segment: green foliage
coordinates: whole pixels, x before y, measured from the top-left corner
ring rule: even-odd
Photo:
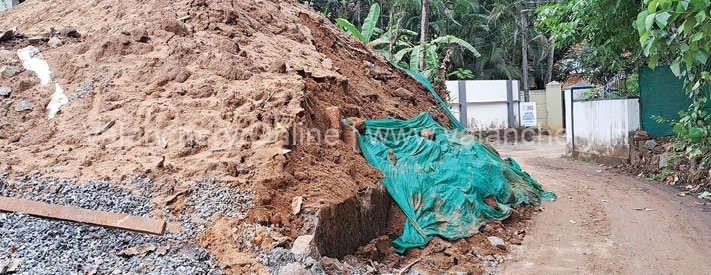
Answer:
[[[376,28],[377,22],[380,16],[381,9],[379,4],[375,3],[370,8],[368,15],[365,20],[362,27],[362,33],[364,40],[361,40],[365,42],[369,42]]]
[[[639,35],[639,43],[643,50],[644,55],[648,57],[648,65],[653,68],[659,64],[669,62],[672,72],[683,81],[685,90],[689,92],[692,103],[687,111],[680,112],[681,117],[673,129],[679,140],[675,147],[691,160],[698,162],[700,168],[707,169],[711,166],[711,119],[705,110],[710,94],[703,89],[708,88],[711,78],[709,56],[711,49],[711,0],[645,0],[644,4],[646,8],[639,13],[634,23]]]
[[[336,24],[344,30],[353,36],[357,39],[366,44],[370,43],[373,35],[376,29],[376,25],[378,20],[380,16],[381,9],[379,4],[375,2],[371,7],[367,16],[360,30],[353,24],[348,21],[347,19],[341,18],[336,19]]]
[[[381,37],[371,40],[377,29],[377,23],[380,17],[381,9],[379,3],[374,3],[370,8],[368,15],[366,17],[360,30],[353,24],[346,19],[342,18],[336,19],[337,25],[350,34],[370,47],[380,52],[388,59],[395,64],[418,71],[430,79],[434,78],[436,72],[440,67],[442,63],[442,52],[456,47],[460,47],[469,52],[476,57],[481,56],[474,46],[462,39],[452,35],[447,35],[439,36],[424,44],[414,44],[414,39],[418,33],[405,29],[400,29],[399,26],[388,26],[388,30],[383,33]],[[393,45],[397,48],[397,52],[393,55],[391,54],[393,49],[390,45],[391,41],[397,42]],[[421,63],[424,58],[426,66],[422,68]]]
[[[574,72],[579,72],[597,82],[606,82],[620,73],[631,73],[638,68],[641,57],[641,49],[637,42],[638,38],[632,24],[635,18],[629,15],[638,13],[641,9],[641,4],[639,0],[567,0],[545,5],[538,8],[537,13],[536,28],[548,35],[556,42],[556,47],[566,52],[566,57],[577,61],[578,68],[572,68]]]
[[[448,77],[459,80],[468,80],[473,79],[475,78],[475,74],[470,70],[461,68],[457,68],[452,72],[447,75]]]
[[[423,45],[407,45],[397,52],[392,62],[401,66],[409,68],[418,71],[430,79],[434,77],[433,73],[440,67],[442,61],[440,53],[447,47],[456,47],[458,46],[469,52],[475,56],[481,56],[477,50],[469,43],[459,38],[450,35],[446,35],[431,40]],[[426,68],[421,68],[421,62],[423,58],[425,59]],[[404,62],[404,59],[409,56],[409,62]],[[423,46],[425,50],[422,51]]]
[[[626,96],[639,96],[640,91],[639,84],[639,75],[636,73],[628,76],[627,77],[623,82],[622,86],[620,88],[621,95]]]
[[[429,31],[431,37],[443,37],[450,35],[467,42],[482,55],[478,57],[469,49],[464,48],[461,44],[451,44],[434,50],[428,50],[430,54],[425,54],[425,58],[432,56],[432,52],[436,52],[443,60],[449,49],[462,49],[451,52],[446,72],[451,72],[457,68],[471,70],[478,79],[521,79],[521,43],[520,8],[517,1],[503,0],[430,0],[431,5]],[[300,0],[304,3],[321,12],[331,19],[340,18],[352,23],[353,27],[360,26],[367,20],[370,6],[377,3],[381,8],[380,25],[384,30],[379,38],[371,38],[369,46],[380,52],[389,59],[398,59],[409,65],[412,49],[418,42],[420,28],[421,0]],[[540,36],[540,31],[534,28],[527,28],[528,34],[529,78],[531,87],[543,88],[548,65],[547,59],[551,45],[546,37]],[[389,43],[394,39],[396,43]]]

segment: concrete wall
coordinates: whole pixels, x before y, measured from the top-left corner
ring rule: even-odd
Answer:
[[[518,81],[500,80],[462,80],[463,88],[462,95],[465,97],[460,99],[460,81],[446,81],[445,84],[449,93],[449,104],[452,111],[456,117],[462,119],[462,105],[466,105],[466,116],[464,124],[471,130],[500,129],[514,127],[518,126],[518,114],[519,88]],[[511,86],[511,105],[513,116],[513,125],[509,124],[509,109],[508,86],[507,81]]]
[[[537,127],[546,127],[548,118],[548,110],[546,96],[546,90],[530,90],[529,94],[530,96],[530,101],[531,101],[536,103],[536,115],[538,123]]]
[[[0,0],[0,11],[4,11],[9,9],[18,4],[19,4],[19,0]]]
[[[576,101],[571,104],[570,91],[566,91],[565,101],[567,150],[573,157],[628,160],[630,144],[629,134],[640,128],[639,113],[639,98],[583,101]]]
[[[565,127],[564,123],[563,110],[563,96],[562,87],[560,83],[554,81],[546,85],[546,114],[547,116],[545,122],[542,127],[546,128],[552,133],[558,133],[562,131]]]

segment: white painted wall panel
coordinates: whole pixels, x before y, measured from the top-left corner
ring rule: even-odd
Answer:
[[[486,129],[495,129],[508,128],[507,97],[507,80],[465,80],[467,108],[467,120],[464,124],[475,130]],[[449,105],[455,117],[459,118],[460,109],[459,106],[459,86],[458,81],[446,81],[445,84],[449,94]],[[519,101],[518,81],[514,80],[512,82],[512,95],[514,103],[514,120],[516,125],[510,127],[516,127],[518,123],[518,99]]]
[[[450,101],[447,103],[459,103],[459,95],[458,88],[459,90],[458,81],[445,81],[445,85],[449,95],[448,101]]]
[[[571,113],[570,91],[566,91],[565,101],[566,105],[566,133],[569,153],[571,151],[574,141],[575,151],[604,156],[627,158],[629,150],[629,134],[640,128],[639,113],[639,99],[616,99],[575,102]],[[575,134],[575,140],[572,139]]]
[[[467,116],[468,114],[468,122],[467,126],[472,129],[500,129],[508,127],[508,109],[506,103],[468,103]]]

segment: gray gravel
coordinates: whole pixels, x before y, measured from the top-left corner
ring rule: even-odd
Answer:
[[[10,96],[12,89],[9,87],[0,87],[0,96],[5,97]]]
[[[25,101],[21,101],[15,108],[15,111],[20,112],[31,110],[33,109],[33,106],[29,103]]]
[[[193,239],[208,226],[208,218],[217,212],[234,217],[244,217],[248,209],[252,207],[251,192],[232,187],[214,180],[204,180],[191,183],[193,191],[188,195],[185,213],[178,216],[170,216],[168,220],[180,223],[182,227],[179,234],[167,233],[160,236],[34,217],[17,213],[0,213],[0,262],[16,259],[22,261],[18,272],[22,274],[129,273],[172,274],[221,274],[220,268],[213,255],[194,243]],[[13,180],[6,179],[4,175],[0,175],[0,195],[92,209],[146,216],[156,207],[152,202],[153,183],[149,180],[137,177],[120,183],[105,181],[90,181],[79,183],[70,180],[49,178],[37,174]],[[134,255],[122,255],[125,249],[150,246],[148,251]],[[204,219],[194,219],[194,215]]]

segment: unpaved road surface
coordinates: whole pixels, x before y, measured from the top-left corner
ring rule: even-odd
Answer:
[[[501,274],[608,274],[711,274],[711,207],[702,205],[696,199],[676,196],[673,189],[662,184],[626,175],[621,175],[614,170],[592,164],[561,158],[565,146],[559,141],[532,144],[497,146],[501,153],[516,158],[527,172],[542,183],[544,187],[558,194],[558,201],[543,204],[544,210],[536,216],[521,246],[512,253],[512,258],[500,268]]]

